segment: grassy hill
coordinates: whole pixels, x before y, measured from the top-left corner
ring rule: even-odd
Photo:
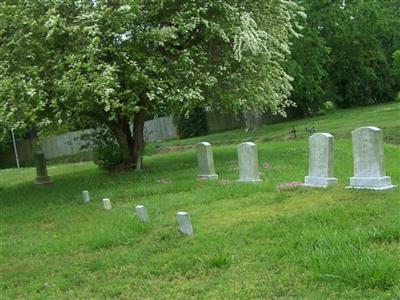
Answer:
[[[385,105],[339,111],[331,115],[265,126],[259,132],[249,133],[239,130],[215,134],[205,137],[152,144],[147,149],[153,154],[145,159],[146,171],[138,173],[130,172],[114,174],[104,173],[91,163],[50,166],[49,171],[55,182],[54,186],[44,189],[34,186],[35,169],[3,170],[0,174],[0,294],[2,299],[96,299],[111,298],[132,299],[153,298],[162,299],[201,298],[209,299],[282,298],[319,299],[323,298],[360,299],[392,299],[400,296],[400,191],[384,192],[345,190],[352,171],[351,131],[359,126],[374,125],[385,129],[385,157],[387,173],[395,184],[400,184],[400,103]],[[307,172],[308,145],[306,127],[315,126],[318,131],[330,132],[336,136],[336,175],[341,183],[337,186],[324,190],[299,188],[280,189],[281,184],[293,181],[302,181]],[[236,144],[243,141],[255,141],[258,146],[260,169],[264,183],[256,185],[238,184]],[[214,144],[214,157],[220,180],[211,182],[197,181],[197,162],[194,150],[154,154],[188,148],[201,140]],[[195,234],[192,238],[179,235],[175,219],[176,212],[181,210],[190,212]],[[150,224],[140,224],[132,211],[136,204],[145,204],[151,219]],[[293,125],[298,129],[298,140],[282,141]],[[87,205],[82,205],[81,190],[90,190],[92,201]],[[105,196],[112,200],[113,211],[103,211],[101,201]]]

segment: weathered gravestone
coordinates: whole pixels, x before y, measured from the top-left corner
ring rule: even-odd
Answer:
[[[36,171],[37,175],[35,183],[40,186],[44,186],[49,185],[53,183],[51,179],[48,175],[47,167],[45,157],[43,152],[40,151],[35,153],[36,165]]]
[[[376,127],[361,127],[352,132],[353,153],[354,167],[354,177],[350,177],[350,184],[349,188],[361,189],[384,190],[391,189],[395,187],[391,182],[391,177],[386,175],[384,165],[384,155],[383,132],[382,130]]]
[[[185,235],[193,235],[193,230],[189,214],[186,212],[178,212],[177,215],[177,221],[179,225],[180,229],[180,232]]]
[[[258,157],[256,144],[250,142],[246,142],[238,145],[238,150],[237,148],[238,153],[239,169],[239,178],[238,182],[251,183],[257,183],[263,181],[259,177],[258,161]]]
[[[199,175],[196,177],[199,179],[218,179],[218,175],[215,172],[214,162],[212,148],[209,142],[202,142],[196,145],[199,170]]]
[[[90,196],[88,191],[82,191],[82,194],[83,202],[86,204],[90,202]]]
[[[317,133],[312,135],[309,139],[309,174],[305,178],[305,186],[314,187],[320,187],[324,188],[338,183],[337,178],[334,178],[334,160],[335,142],[334,138],[331,134],[327,133]]]
[[[104,198],[103,201],[103,206],[105,210],[111,210],[112,208],[111,202],[109,198]]]
[[[145,223],[147,223],[149,220],[146,208],[142,205],[137,205],[135,208],[137,216],[138,216],[139,220]]]

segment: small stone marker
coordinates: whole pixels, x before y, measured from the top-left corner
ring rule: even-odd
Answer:
[[[35,153],[36,167],[36,171],[37,175],[36,180],[36,185],[43,186],[50,185],[53,183],[51,179],[48,175],[48,174],[45,157],[43,152],[40,151]]]
[[[111,202],[110,199],[106,198],[104,198],[103,201],[103,206],[105,210],[111,210],[112,208]]]
[[[354,167],[354,177],[350,177],[350,184],[349,188],[360,189],[383,190],[392,189],[397,186],[392,185],[390,176],[386,176],[384,164],[384,155],[383,132],[382,130],[376,127],[361,127],[352,132],[353,153]]]
[[[210,143],[206,142],[202,142],[196,145],[197,154],[199,169],[199,175],[196,177],[199,179],[206,179],[210,180],[214,179],[218,179],[218,175],[215,172],[214,162],[212,148]]]
[[[90,196],[88,191],[82,191],[83,202],[86,204],[90,202]]]
[[[137,205],[135,208],[137,215],[141,222],[147,223],[149,220],[146,208],[142,205]]]
[[[312,135],[309,139],[309,175],[305,177],[305,186],[314,187],[320,187],[324,188],[338,183],[337,178],[334,178],[334,162],[335,140],[331,134],[327,133],[317,133]]]
[[[180,227],[180,230],[182,234],[187,235],[193,235],[193,230],[189,214],[186,212],[178,212],[177,215],[177,220]]]
[[[246,142],[238,145],[237,152],[238,150],[239,170],[239,174],[240,180],[239,178],[238,182],[253,183],[263,182],[259,177],[258,162],[258,157],[256,144],[250,142]]]

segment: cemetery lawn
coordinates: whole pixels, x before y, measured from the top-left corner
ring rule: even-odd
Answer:
[[[356,191],[344,189],[352,172],[352,154],[350,132],[360,126],[374,125],[385,129],[385,154],[386,170],[394,184],[400,184],[400,103],[342,111],[326,116],[266,126],[257,132],[248,134],[238,130],[193,139],[160,143],[148,146],[152,155],[145,158],[146,170],[140,173],[130,172],[111,174],[101,171],[92,163],[49,166],[49,173],[55,182],[52,187],[39,188],[34,185],[35,169],[0,170],[0,299],[99,299],[110,298],[133,299],[184,299],[188,298],[219,299],[273,298],[294,299],[392,299],[400,296],[400,188],[390,192]],[[332,132],[336,137],[336,175],[340,185],[323,190],[300,188],[279,190],[276,186],[293,181],[302,181],[307,173],[308,155],[307,135],[303,127],[315,125],[318,131]],[[263,184],[237,184],[237,166],[236,143],[249,140],[257,142]],[[214,156],[217,172],[221,176],[218,181],[196,181],[197,163],[194,149],[158,154],[154,153],[194,144],[199,141],[210,141],[214,146]],[[195,236],[185,238],[179,233],[175,220],[175,213],[182,210],[190,212]],[[146,205],[151,220],[150,224],[140,224],[132,211],[136,204]],[[290,130],[294,123],[300,137],[295,141],[281,141]],[[103,211],[101,200],[104,196],[111,198],[113,211]],[[87,205],[82,204],[81,191],[88,189],[93,200]]]

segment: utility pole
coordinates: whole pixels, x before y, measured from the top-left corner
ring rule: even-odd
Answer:
[[[14,130],[12,127],[11,132],[13,143],[14,150],[16,161],[17,167],[19,170],[20,166],[19,161],[17,148],[16,143],[14,132]]]

